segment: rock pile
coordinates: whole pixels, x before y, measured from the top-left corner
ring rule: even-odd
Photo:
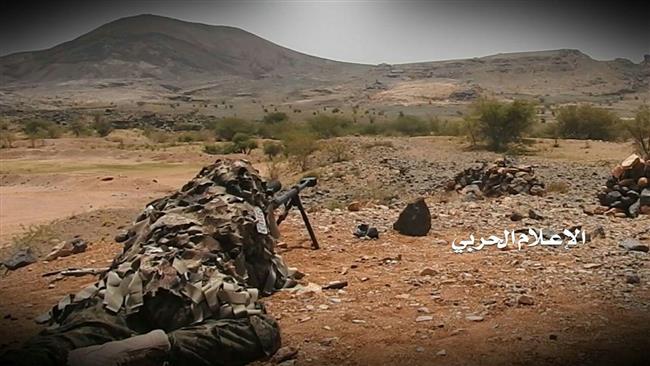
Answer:
[[[480,162],[466,169],[455,176],[453,180],[447,186],[447,190],[455,190],[478,197],[483,196],[499,196],[507,194],[512,194],[527,193],[533,195],[542,195],[545,191],[545,185],[536,177],[532,167],[516,165],[510,159],[500,159],[492,163]]]
[[[601,205],[608,207],[602,213],[625,215],[632,218],[636,217],[640,214],[650,214],[650,161],[646,161],[634,153],[618,165],[612,170],[610,178],[607,180],[606,185],[598,195],[599,200]]]

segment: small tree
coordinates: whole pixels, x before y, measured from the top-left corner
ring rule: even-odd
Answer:
[[[534,121],[535,115],[534,105],[528,102],[521,100],[516,100],[511,103],[502,103],[496,100],[482,99],[474,106],[474,111],[477,116],[478,126],[478,130],[485,139],[489,148],[495,151],[502,151],[510,143],[519,141],[524,133],[528,130]]]
[[[239,133],[251,134],[255,132],[254,126],[249,122],[245,120],[238,118],[233,117],[229,117],[218,120],[214,123],[214,129],[216,136],[224,140],[232,141],[235,135]]]
[[[0,120],[0,148],[12,148],[13,146],[13,142],[15,138],[14,134],[11,130],[10,127],[9,122],[8,122],[4,120]]]
[[[642,105],[637,112],[635,118],[632,120],[627,122],[625,126],[627,130],[632,137],[639,153],[645,157],[645,159],[650,159],[650,107],[647,105]]]
[[[470,139],[471,145],[473,147],[475,147],[480,136],[479,126],[478,119],[472,116],[465,116],[463,119],[463,127],[464,131]]]
[[[328,138],[342,136],[346,131],[352,124],[351,121],[344,118],[332,116],[324,115],[319,115],[319,116],[312,118],[308,121],[308,125],[313,132],[317,134],[321,138]]]
[[[92,124],[93,129],[97,132],[100,137],[104,137],[108,135],[113,131],[113,127],[111,123],[103,118],[100,114],[95,114],[93,118],[93,126]]]
[[[281,144],[269,141],[266,141],[263,146],[263,150],[264,154],[268,157],[269,160],[272,160],[283,151],[283,147]]]
[[[295,130],[286,134],[283,139],[284,149],[285,155],[295,162],[295,163],[301,171],[306,171],[309,164],[309,156],[318,149],[316,135],[310,132],[302,130]]]
[[[557,116],[558,126],[558,132],[561,137],[566,138],[603,140],[606,141],[617,139],[618,135],[618,129],[619,119],[615,114],[607,110],[589,105],[581,105],[579,106],[569,106],[561,108]]]
[[[44,139],[48,137],[55,138],[61,133],[57,130],[57,126],[50,122],[42,120],[30,120],[24,124],[22,130],[25,135],[30,139],[32,148],[36,148],[36,141],[40,139]]]
[[[243,133],[238,133],[233,136],[232,143],[233,141],[235,151],[249,155],[252,151],[254,149],[258,147],[258,145],[256,141],[252,139],[250,135]]]
[[[272,124],[283,122],[288,120],[288,116],[286,113],[282,112],[274,112],[266,114],[263,118],[263,122],[265,123]]]
[[[69,129],[72,134],[76,137],[79,137],[84,136],[88,134],[88,130],[85,124],[79,119],[74,119],[69,125]]]

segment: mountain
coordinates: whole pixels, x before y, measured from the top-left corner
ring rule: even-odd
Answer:
[[[310,56],[282,47],[238,28],[186,22],[170,18],[152,15],[140,15],[113,21],[75,39],[46,50],[13,54],[0,58],[0,74],[6,81],[41,82],[92,79],[137,78],[153,78],[161,80],[199,80],[207,77],[236,76],[255,79],[268,75],[286,73],[326,72],[348,64]]]
[[[236,112],[215,108],[215,102],[241,105],[236,113],[256,116],[264,107],[256,101],[312,111],[354,105],[377,109],[419,108],[406,111],[426,115],[434,108],[453,116],[469,102],[481,95],[502,98],[524,97],[555,104],[585,101],[630,111],[644,100],[650,100],[650,55],[639,64],[623,59],[605,61],[595,60],[578,50],[568,49],[500,54],[477,58],[392,65],[366,65],[340,62],[307,55],[278,45],[238,28],[192,23],[154,15],[139,15],[113,21],[75,39],[45,50],[17,53],[0,58],[0,106],[31,106],[35,108],[63,108],[70,105],[97,106],[118,105],[139,109],[142,103],[167,104],[189,103],[188,108],[195,108],[200,103],[212,113],[223,115]]]

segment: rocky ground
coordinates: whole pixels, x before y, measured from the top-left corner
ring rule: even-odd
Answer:
[[[322,249],[313,250],[296,211],[282,225],[283,238],[278,250],[289,264],[306,274],[297,289],[282,291],[264,300],[270,313],[280,320],[285,348],[276,358],[259,364],[308,365],[354,365],[581,364],[646,364],[650,318],[650,272],[648,252],[625,249],[618,244],[627,239],[637,240],[641,250],[650,244],[650,216],[644,214],[635,219],[587,214],[612,167],[630,153],[629,145],[592,142],[562,141],[560,148],[552,148],[552,141],[539,141],[533,145],[534,155],[519,157],[520,163],[534,166],[536,176],[547,185],[545,196],[517,195],[466,201],[463,195],[443,190],[447,180],[477,160],[495,160],[499,155],[467,150],[460,140],[443,138],[378,139],[354,138],[342,140],[350,146],[348,160],[332,163],[325,152],[315,158],[323,164],[311,172],[320,178],[318,187],[304,195]],[[42,277],[43,273],[57,269],[106,265],[120,249],[104,232],[116,231],[146,198],[126,189],[133,205],[122,210],[93,210],[70,217],[62,210],[58,227],[66,226],[65,235],[79,235],[91,243],[86,252],[48,262],[41,261],[5,274],[0,278],[0,328],[3,347],[13,347],[40,328],[31,321],[62,296],[94,280],[90,277]],[[588,242],[571,248],[539,246],[504,250],[491,247],[470,253],[454,254],[450,243],[476,236],[502,235],[504,230],[536,228],[559,231],[579,225],[594,237]],[[423,195],[431,212],[432,230],[424,237],[402,236],[391,228],[406,202]],[[128,186],[129,179],[166,179],[165,186],[195,173],[189,169],[166,174],[161,171],[124,173],[119,190]],[[362,222],[378,228],[379,239],[359,239],[351,233]],[[3,201],[9,199],[21,180],[3,175]],[[341,289],[321,289],[331,281],[348,281]],[[194,164],[202,160],[187,152],[181,160]],[[152,157],[140,152],[143,163]],[[38,175],[20,172],[21,177]]]

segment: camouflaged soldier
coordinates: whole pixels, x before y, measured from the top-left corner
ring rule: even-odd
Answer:
[[[94,284],[73,295],[65,296],[41,321],[48,322],[50,326],[25,344],[24,348],[4,355],[1,364],[39,365],[126,364],[151,365],[232,365],[243,364],[273,354],[280,346],[280,335],[277,323],[267,315],[257,298],[289,285],[294,282],[281,258],[274,253],[275,238],[270,233],[277,232],[272,219],[266,220],[262,211],[267,205],[266,183],[262,181],[248,162],[218,160],[215,164],[206,167],[178,192],[150,203],[125,235],[118,236],[116,240],[124,242],[123,252],[115,258],[109,270]]]

